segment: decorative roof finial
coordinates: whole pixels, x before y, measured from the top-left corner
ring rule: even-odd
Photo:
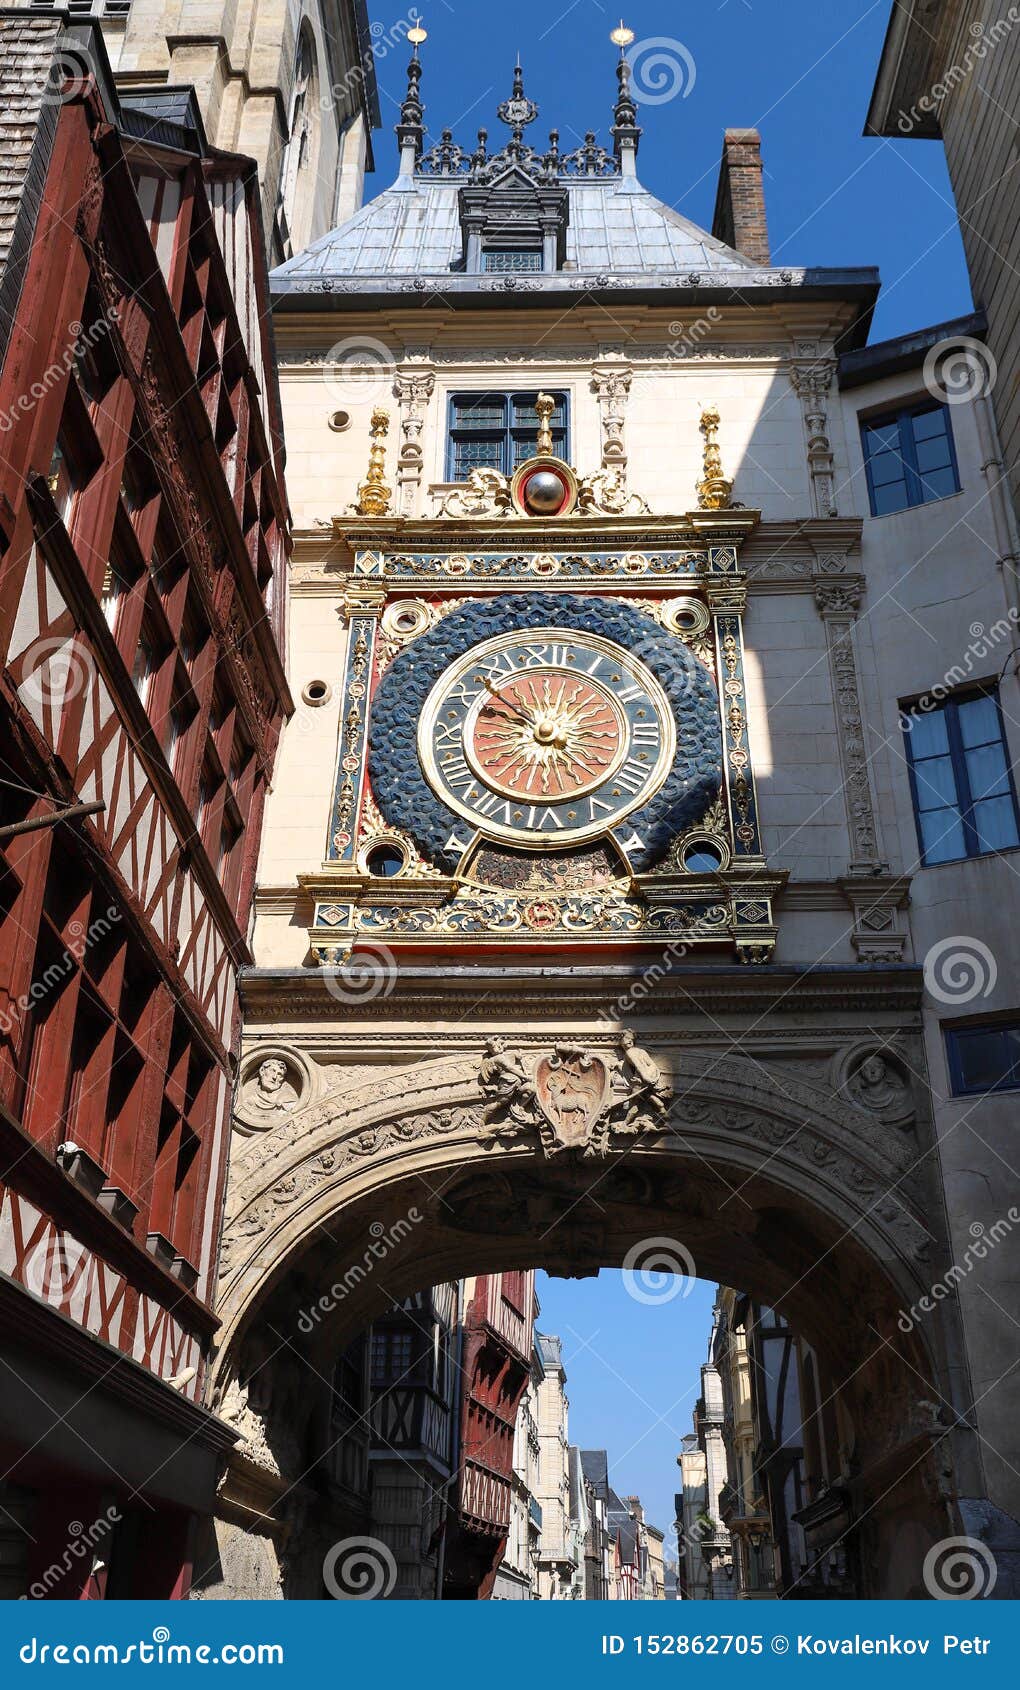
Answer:
[[[519,147],[522,142],[524,128],[539,116],[539,108],[524,94],[523,73],[519,53],[514,71],[512,93],[509,99],[503,102],[497,109],[498,118],[511,128],[511,138],[514,145]]]
[[[395,129],[401,151],[401,174],[413,172],[414,165],[422,154],[424,137],[424,107],[420,92],[422,69],[418,48],[427,38],[427,32],[420,23],[416,23],[407,33],[407,39],[412,43],[412,56],[407,70],[408,82],[407,91],[401,107],[400,121]]]
[[[640,137],[642,132],[637,123],[637,108],[631,89],[631,66],[626,52],[635,40],[634,32],[624,24],[622,18],[619,26],[611,32],[610,40],[620,48],[617,68],[618,94],[614,109],[614,124],[611,132],[614,138],[614,151],[625,173],[632,174]]]
[[[389,512],[392,489],[385,483],[385,443],[389,428],[390,416],[384,407],[376,407],[373,411],[371,421],[371,444],[367,477],[358,489],[358,498],[355,509],[358,515],[370,517],[386,516]]]
[[[722,475],[721,451],[716,438],[720,420],[719,410],[711,406],[703,411],[699,427],[704,439],[703,478],[696,486],[699,509],[712,511],[730,509],[733,482]]]

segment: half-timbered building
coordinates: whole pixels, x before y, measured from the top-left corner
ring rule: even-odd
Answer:
[[[249,959],[246,937],[264,798],[289,697],[281,658],[288,526],[257,175],[252,161],[210,149],[189,91],[115,93],[99,29],[52,11],[0,10],[0,107],[6,161],[0,215],[0,1393],[5,1578],[12,1594],[168,1596],[187,1592],[194,1521],[210,1508],[220,1459],[236,1435],[203,1406],[233,1072],[237,969]],[[71,1557],[66,1546],[93,1522],[94,1554]]]

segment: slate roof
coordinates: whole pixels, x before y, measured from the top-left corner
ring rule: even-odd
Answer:
[[[2,79],[2,101],[0,105],[0,134],[3,138],[0,153],[0,264],[8,257],[21,203],[54,52],[63,28],[62,18],[53,13],[36,16],[23,12],[0,14],[0,75]]]
[[[515,307],[568,308],[573,299],[667,303],[682,289],[685,309],[720,300],[751,306],[784,296],[856,302],[859,309],[845,336],[846,345],[863,345],[879,286],[875,269],[772,266],[756,263],[660,201],[640,182],[633,169],[638,134],[633,106],[623,85],[614,113],[615,144],[626,131],[635,148],[614,144],[614,155],[597,144],[593,132],[573,154],[537,153],[522,139],[522,127],[513,128],[512,140],[496,154],[488,153],[479,131],[480,152],[469,154],[444,130],[442,142],[425,153],[417,54],[409,70],[409,87],[397,133],[404,138],[403,165],[394,183],[348,220],[275,269],[270,278],[275,310],[300,313],[314,297],[316,309],[370,311],[394,301],[426,309],[440,302],[449,309],[505,308],[510,295]],[[553,189],[566,192],[568,209],[560,267],[555,270],[475,273],[466,271],[460,195],[465,187],[507,188],[522,177],[544,194]],[[500,121],[512,126],[511,100],[497,109]],[[537,108],[526,100],[522,125],[538,117]],[[419,146],[408,163],[408,148],[416,138]]]
[[[608,1472],[608,1455],[606,1450],[588,1450],[579,1451],[583,1474],[592,1484],[598,1497],[606,1499],[609,1493]]]
[[[5,355],[30,252],[60,106],[52,97],[45,98],[55,57],[66,33],[63,15],[53,12],[37,15],[5,8],[0,13],[0,357]]]
[[[561,1340],[558,1336],[542,1334],[535,1332],[535,1343],[539,1358],[544,1368],[562,1368],[562,1349]]]
[[[333,277],[451,276],[462,262],[462,240],[458,209],[460,181],[414,177],[401,179],[339,227],[273,271],[273,283],[307,281]],[[639,182],[614,176],[605,180],[566,182],[570,212],[566,235],[566,265],[575,272],[672,273],[679,271],[753,271],[759,267],[655,198]]]

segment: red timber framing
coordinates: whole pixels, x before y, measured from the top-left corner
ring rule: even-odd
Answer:
[[[24,1311],[0,1322],[29,1351],[38,1304],[128,1360],[108,1368],[104,1390],[125,1392],[143,1419],[153,1390],[200,1404],[209,1340],[237,1024],[235,973],[251,960],[246,941],[264,799],[282,724],[291,707],[281,659],[289,530],[255,166],[207,149],[192,101],[178,123],[145,117],[143,94],[119,106],[97,28],[0,10],[0,80],[26,76],[21,54],[46,49],[94,72],[44,102],[0,295],[0,907],[0,1270]],[[12,834],[2,829],[88,802],[104,806],[94,816]],[[40,1484],[37,1459],[30,1474],[2,1466],[16,1484]],[[140,1367],[153,1381],[143,1392],[131,1378]]]
[[[534,1274],[529,1270],[479,1276],[463,1314],[459,1459],[454,1512],[448,1527],[442,1598],[488,1600],[505,1550],[510,1522],[513,1475],[514,1431],[519,1407],[530,1377],[535,1305]]]

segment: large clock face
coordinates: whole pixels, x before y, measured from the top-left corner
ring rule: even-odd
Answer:
[[[504,635],[475,646],[444,673],[427,696],[418,731],[419,758],[432,790],[455,812],[487,835],[545,848],[600,834],[646,803],[662,784],[677,752],[673,714],[662,686],[643,663],[620,646],[600,636],[554,628],[541,628],[517,635]]]

